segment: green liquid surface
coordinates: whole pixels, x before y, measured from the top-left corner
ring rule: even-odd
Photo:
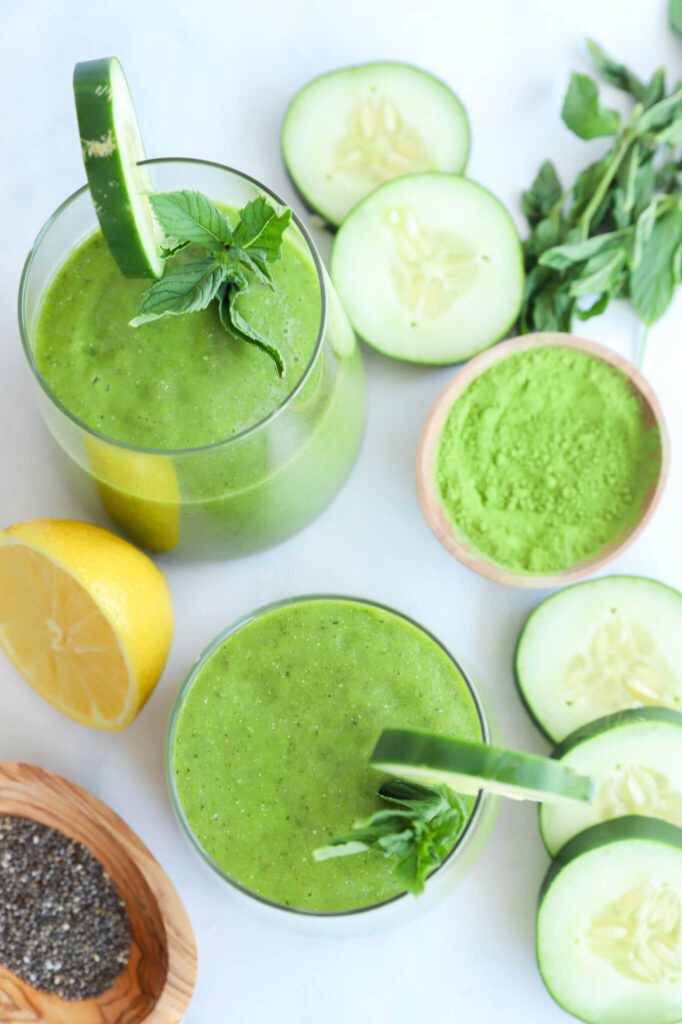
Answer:
[[[434,473],[447,516],[474,549],[503,567],[522,572],[550,573],[562,570],[598,554],[609,542],[620,540],[639,520],[645,495],[658,473],[661,453],[659,431],[644,424],[640,403],[622,372],[583,351],[547,345],[500,359],[469,384],[450,410],[437,447]]]
[[[482,734],[480,719],[470,690],[450,658],[431,637],[396,614],[358,602],[324,599],[289,604],[261,615],[224,639],[199,669],[178,712],[172,747],[172,768],[180,803],[194,836],[212,860],[242,886],[274,902],[309,911],[343,911],[375,904],[402,892],[392,875],[392,862],[372,852],[315,863],[312,852],[380,808],[376,792],[384,777],[368,767],[368,758],[384,726],[411,726],[480,741]],[[474,799],[464,798],[470,811]]]
[[[152,282],[123,278],[112,258],[99,230],[73,252],[58,271],[41,304],[33,352],[40,374],[63,405],[89,426],[116,440],[143,447],[166,449],[198,447],[228,438],[263,419],[285,399],[305,370],[312,355],[320,325],[321,305],[319,281],[310,257],[291,238],[285,238],[282,258],[271,266],[275,290],[254,281],[238,300],[239,311],[255,328],[279,347],[287,370],[281,380],[270,357],[257,347],[230,337],[220,323],[215,302],[204,311],[165,318],[132,329],[127,322],[136,315],[140,298]]]

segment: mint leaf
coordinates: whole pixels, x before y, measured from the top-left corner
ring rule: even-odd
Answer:
[[[586,262],[579,275],[571,284],[569,288],[569,294],[574,297],[594,294],[601,295],[606,292],[612,293],[617,291],[621,275],[626,263],[626,250],[622,244],[614,250],[612,246],[602,250]]]
[[[628,264],[631,270],[635,270],[640,265],[644,246],[650,237],[656,222],[661,196],[655,196],[650,203],[639,215],[635,225],[635,230],[628,243]]]
[[[682,36],[682,0],[669,0],[668,11],[669,23],[671,27],[678,35]]]
[[[624,65],[616,62],[593,40],[588,40],[587,44],[599,72],[607,82],[630,94],[638,101],[642,101],[647,88],[641,80]]]
[[[268,341],[265,337],[255,330],[241,314],[234,303],[241,290],[233,285],[228,285],[220,296],[219,307],[219,315],[224,328],[231,334],[240,340],[257,346],[267,353],[275,364],[279,378],[283,378],[285,370],[284,363],[278,349]]]
[[[552,209],[562,196],[562,188],[554,166],[550,161],[544,161],[530,189],[523,193],[521,201],[523,211],[530,225],[534,226],[550,214]]]
[[[663,68],[659,67],[652,77],[646,88],[642,97],[641,101],[645,109],[648,109],[659,102],[665,96],[665,72]]]
[[[284,362],[277,348],[252,327],[236,306],[236,297],[250,287],[250,276],[259,283],[274,287],[269,264],[281,257],[284,233],[291,219],[291,209],[279,212],[261,195],[241,209],[233,232],[227,219],[211,200],[198,191],[177,191],[166,193],[152,193],[149,198],[155,217],[168,236],[160,251],[165,258],[170,258],[190,244],[197,244],[208,250],[210,257],[182,264],[154,284],[141,298],[138,316],[129,322],[134,327],[166,315],[185,313],[206,308],[213,299],[217,297],[219,318],[227,331],[236,338],[259,347],[273,359],[280,377],[284,377]]]
[[[266,260],[274,261],[280,258],[284,232],[291,219],[291,210],[287,208],[279,215],[262,195],[250,202],[239,211],[239,222],[234,232],[234,245],[244,249],[259,249]]]
[[[663,216],[656,222],[647,241],[643,245],[639,264],[632,273],[630,279],[630,290],[631,298],[639,317],[645,324],[650,325],[660,318],[667,309],[678,281],[677,272],[678,255],[682,241],[682,211],[674,210]]]
[[[599,102],[599,93],[596,83],[589,76],[572,73],[562,110],[562,118],[567,127],[582,139],[590,139],[603,136],[616,135],[620,129],[621,119],[617,111],[606,109]]]
[[[378,794],[383,800],[396,806],[386,810],[381,810],[368,819],[356,822],[349,834],[331,840],[327,846],[316,849],[313,854],[316,861],[372,850],[397,860],[393,875],[406,890],[416,895],[422,893],[426,876],[446,858],[460,833],[466,819],[466,810],[460,797],[446,786],[424,786],[399,779],[391,779],[380,787]]]
[[[159,247],[159,253],[164,260],[172,257],[192,243],[189,241],[180,242],[176,239],[167,236],[166,240],[166,244]]]
[[[543,266],[547,266],[559,270],[564,270],[576,263],[583,262],[605,249],[610,249],[622,245],[626,231],[616,231],[595,236],[580,242],[558,246],[547,250],[540,256],[538,262]]]
[[[587,308],[583,309],[575,309],[575,316],[581,321],[586,321],[601,314],[606,308],[609,302],[611,297],[610,293],[605,292],[602,296],[595,300],[593,304]]]
[[[682,116],[679,116],[668,125],[668,126],[658,133],[657,140],[659,144],[663,144],[674,148],[682,143]]]
[[[234,247],[221,254],[220,258],[228,270],[233,267],[245,269],[252,273],[260,283],[272,287],[272,276],[268,266],[267,259],[261,251],[257,249],[246,250],[239,247]]]
[[[678,86],[672,94],[656,103],[643,113],[634,124],[635,135],[641,136],[656,129],[665,127],[670,121],[682,116],[682,87]]]
[[[164,193],[151,193],[148,197],[155,217],[166,234],[184,242],[196,243],[210,249],[232,243],[232,231],[226,218],[217,208],[212,201],[200,192],[187,190]]]
[[[169,314],[185,314],[206,308],[216,295],[225,278],[224,268],[213,258],[206,258],[178,267],[158,281],[142,296],[139,307],[139,316],[130,321],[130,325],[134,327]]]

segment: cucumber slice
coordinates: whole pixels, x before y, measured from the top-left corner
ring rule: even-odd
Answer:
[[[589,1024],[673,1024],[682,1018],[681,914],[682,906],[682,830],[666,822],[633,815],[596,825],[569,841],[550,868],[542,887],[536,926],[536,945],[539,970],[551,995],[565,1010]]]
[[[612,576],[571,586],[550,597],[531,614],[521,634],[516,653],[516,675],[520,693],[534,721],[556,743],[587,722],[617,711],[654,704],[682,710],[682,593],[650,579],[630,576]]]
[[[146,157],[130,91],[121,66],[116,57],[76,63],[73,82],[82,151],[88,182],[102,232],[113,257],[124,276],[134,278],[163,276],[164,262],[157,252],[163,235],[155,222],[146,194],[152,189],[148,171],[137,164]]]
[[[428,784],[442,783],[462,794],[475,795],[482,789],[494,794],[518,800],[553,801],[589,801],[592,791],[592,779],[578,775],[572,770],[551,759],[410,729],[384,729],[370,759],[371,766],[390,775]]]
[[[519,313],[524,277],[520,242],[515,226],[503,205],[485,189],[461,176],[434,172],[407,176],[382,185],[352,210],[337,233],[331,253],[331,276],[350,319],[359,335],[368,343],[392,358],[426,364],[441,364],[459,362],[492,345],[507,333]]]
[[[470,134],[466,112],[454,93],[440,80],[417,68],[397,62],[364,64],[327,73],[313,80],[297,93],[286,112],[282,134],[282,151],[287,170],[305,202],[331,224],[339,225],[351,208],[379,185],[398,176],[426,170],[463,171],[469,155]]]
[[[595,797],[590,805],[576,803],[561,807],[542,805],[539,812],[540,832],[551,857],[573,836],[599,822],[626,815],[646,815],[682,827],[682,714],[665,708],[649,707],[617,713],[597,720],[571,734],[553,753],[553,757],[580,773],[592,776],[595,781]]]

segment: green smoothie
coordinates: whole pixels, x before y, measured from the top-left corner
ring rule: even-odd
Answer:
[[[37,367],[55,396],[84,423],[113,439],[137,446],[167,450],[198,447],[222,441],[262,420],[284,400],[302,374],[312,356],[320,324],[321,300],[316,271],[308,254],[291,239],[285,239],[282,258],[271,266],[274,290],[254,280],[237,302],[240,311],[260,333],[278,340],[287,370],[280,380],[267,353],[227,334],[219,319],[216,302],[201,312],[165,318],[133,328],[127,322],[136,315],[140,298],[149,286],[149,281],[122,277],[99,230],[70,255],[55,277],[41,305],[34,348]]]
[[[453,661],[434,639],[403,617],[383,608],[348,599],[319,598],[296,601],[263,612],[218,642],[192,675],[180,695],[169,738],[171,783],[193,836],[211,860],[241,886],[275,903],[309,911],[344,911],[370,906],[400,894],[401,888],[391,876],[393,862],[373,852],[315,863],[312,852],[334,837],[348,832],[352,823],[381,809],[375,792],[384,778],[368,766],[369,756],[383,727],[404,725],[447,733],[471,740],[482,739],[481,719],[472,693]]]
[[[154,551],[178,550],[182,554],[201,557],[232,556],[262,549],[291,535],[320,513],[337,492],[352,466],[364,428],[364,376],[357,342],[325,274],[322,283],[302,232],[292,224],[285,233],[281,258],[271,264],[274,289],[253,280],[237,300],[237,309],[249,324],[278,347],[285,362],[285,378],[280,378],[268,353],[225,332],[215,302],[203,311],[160,319],[134,328],[129,325],[150,282],[122,277],[98,230],[61,259],[43,292],[28,341],[38,375],[60,404],[100,437],[78,427],[40,393],[43,416],[68,457],[63,466],[85,502],[98,497],[113,520],[138,544]],[[319,341],[324,296],[326,302],[325,329]],[[182,261],[195,255],[188,249],[173,259]],[[72,203],[91,203],[84,191]],[[55,233],[65,212],[52,222]]]

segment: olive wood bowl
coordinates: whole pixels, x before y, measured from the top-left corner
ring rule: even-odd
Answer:
[[[38,1024],[159,1024],[172,1024],[181,1020],[190,1001],[195,984],[197,964],[195,941],[191,924],[178,895],[162,868],[134,832],[107,806],[85,790],[55,774],[28,764],[0,763],[0,816],[20,816],[45,824],[84,844],[103,866],[117,887],[131,924],[131,948],[129,962],[110,987],[98,997],[73,1001],[37,990],[0,965],[0,1021],[4,1024],[29,1021]]]
[[[631,545],[649,522],[660,499],[668,474],[670,451],[669,437],[660,406],[653,389],[635,366],[612,350],[593,342],[565,333],[556,332],[530,334],[505,341],[471,359],[446,386],[435,401],[423,426],[417,450],[416,467],[418,498],[425,517],[432,531],[449,552],[465,565],[480,575],[499,583],[524,588],[538,588],[568,585],[604,567]],[[529,349],[549,345],[576,349],[587,353],[622,371],[639,402],[645,427],[659,429],[660,447],[655,478],[645,493],[637,522],[608,543],[595,555],[558,572],[547,574],[520,573],[495,563],[471,545],[446,515],[435,479],[434,464],[438,443],[449,412],[468,384],[497,361]]]

